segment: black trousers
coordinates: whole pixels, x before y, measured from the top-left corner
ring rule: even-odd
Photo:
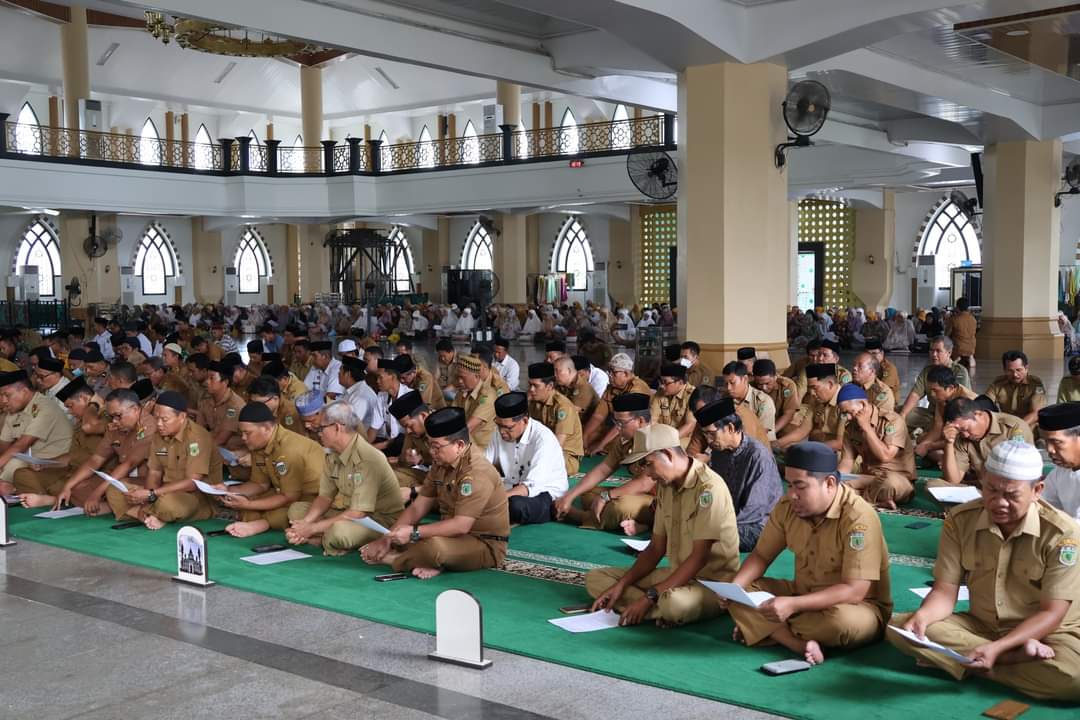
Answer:
[[[739,552],[752,552],[764,528],[764,525],[752,525],[739,523],[737,526],[737,531],[739,539]]]
[[[509,497],[509,517],[512,524],[537,524],[552,521],[553,511],[553,501],[549,493],[545,492],[533,497],[515,495]]]
[[[383,449],[383,453],[388,457],[397,457],[402,451],[405,437],[405,433],[402,432],[389,442],[387,446]]]

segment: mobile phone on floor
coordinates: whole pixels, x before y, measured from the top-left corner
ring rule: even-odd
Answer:
[[[559,611],[564,614],[570,615],[579,614],[587,612],[591,609],[592,605],[591,603],[584,603],[580,604],[566,606],[559,608]]]
[[[377,582],[386,582],[406,579],[410,577],[410,575],[406,573],[391,573],[389,574],[378,575],[373,578]]]
[[[776,676],[797,672],[809,670],[811,666],[808,662],[801,660],[790,659],[775,662],[767,663],[761,666],[761,670],[769,675]]]
[[[257,553],[261,553],[274,552],[289,549],[287,545],[283,544],[266,544],[262,545],[258,545],[251,548],[252,552]]]
[[[110,526],[113,530],[120,530],[143,526],[142,522],[135,520],[131,521],[126,521],[117,523]]]
[[[227,529],[220,529],[218,530],[210,531],[206,533],[206,537],[214,537],[228,535]]]
[[[917,521],[911,523],[904,526],[904,528],[916,530],[931,526],[929,522],[921,521]]]

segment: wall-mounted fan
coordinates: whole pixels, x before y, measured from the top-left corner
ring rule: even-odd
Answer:
[[[981,214],[978,210],[978,201],[974,198],[968,198],[966,194],[959,190],[953,190],[950,194],[950,202],[957,206],[969,220]]]
[[[668,153],[659,150],[641,149],[627,154],[627,170],[630,180],[641,193],[654,200],[666,200],[675,196],[678,186],[678,170],[674,160]]]
[[[1071,196],[1080,194],[1080,156],[1070,161],[1069,165],[1067,166],[1063,180],[1069,189],[1056,193],[1054,197],[1054,207],[1061,207],[1062,197],[1067,195]]]
[[[115,227],[109,227],[99,235],[97,232],[97,226],[96,215],[92,215],[90,220],[89,231],[89,235],[83,240],[83,248],[85,252],[90,259],[96,259],[104,256],[108,251],[109,246],[118,243],[123,237],[122,231]]]
[[[792,87],[782,105],[782,109],[785,123],[793,135],[788,142],[776,146],[774,158],[776,167],[781,169],[786,165],[786,150],[793,147],[807,147],[813,144],[809,138],[819,132],[825,121],[831,106],[831,97],[829,91],[822,83],[812,80],[805,80],[797,83]]]

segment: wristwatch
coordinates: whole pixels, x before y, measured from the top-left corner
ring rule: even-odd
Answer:
[[[600,494],[600,499],[604,502],[610,502],[612,498],[609,490],[603,490]]]
[[[421,538],[420,534],[419,525],[414,525],[412,531],[410,535],[410,542],[418,542]]]
[[[650,587],[645,591],[645,596],[653,605],[658,604],[659,594],[655,587]]]
[[[148,500],[150,504],[156,503],[158,499],[158,496],[154,490],[150,489],[148,492]]]

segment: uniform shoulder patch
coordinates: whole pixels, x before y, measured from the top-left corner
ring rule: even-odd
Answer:
[[[886,400],[887,396],[885,392],[883,391],[877,394],[876,398],[878,402],[882,402],[882,401]]]
[[[891,424],[890,424],[886,426],[885,431],[888,434],[893,434],[895,431],[895,427]]]
[[[1074,566],[1077,561],[1078,548],[1076,539],[1071,538],[1066,538],[1061,543],[1059,547],[1059,561],[1061,565],[1069,567]]]
[[[143,440],[145,437],[145,428],[141,427],[140,427],[136,435],[136,439],[139,440]]]
[[[37,403],[36,402],[32,404],[31,409],[31,413],[32,417],[37,417],[37,416],[39,412],[39,407]]]
[[[565,410],[560,408],[557,412],[557,418],[559,421],[564,420],[567,416],[567,414]]]
[[[849,545],[852,550],[859,551],[863,550],[865,546],[865,531],[855,529],[849,533]]]
[[[471,496],[473,490],[471,482],[467,481],[462,482],[460,486],[460,492],[461,496],[466,497]]]
[[[189,444],[189,456],[194,457],[198,456],[200,452],[200,448],[198,443],[193,442]]]
[[[418,386],[418,391],[422,392],[426,391],[427,387],[426,383],[421,382]]]
[[[237,412],[235,408],[228,408],[226,411],[226,417],[227,417],[231,418],[236,416]]]
[[[705,490],[707,491],[702,492],[698,499],[698,503],[700,507],[704,508],[708,506],[712,503],[713,497],[711,491]]]
[[[363,475],[360,471],[349,475],[349,479],[356,484],[361,484],[363,480]]]
[[[791,396],[792,392],[790,388],[785,387],[782,391],[782,395],[785,399],[786,398]]]
[[[287,463],[283,460],[279,460],[274,463],[275,470],[280,476],[284,476],[288,472],[288,468]]]

